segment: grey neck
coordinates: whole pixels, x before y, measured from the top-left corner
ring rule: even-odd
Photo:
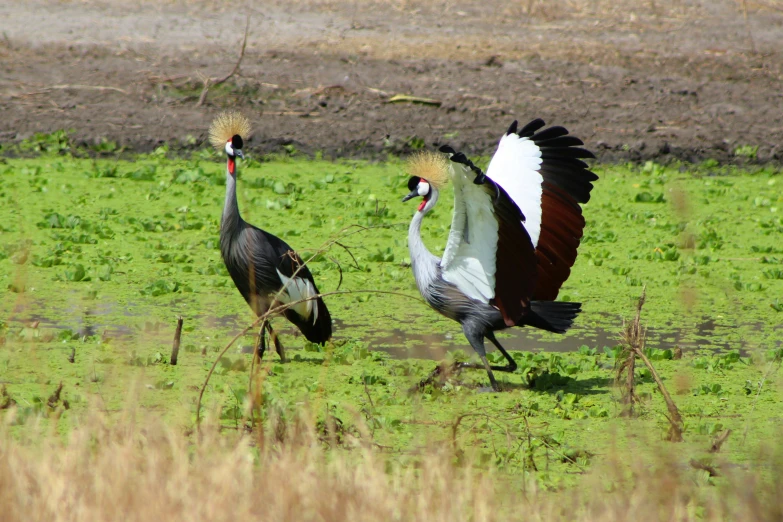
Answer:
[[[221,221],[221,235],[238,230],[242,219],[239,212],[236,193],[236,177],[229,172],[227,167],[226,176],[226,196]],[[236,174],[236,165],[235,172]]]
[[[421,224],[425,215],[435,206],[438,198],[438,192],[433,187],[430,199],[422,211],[417,211],[412,220],[409,227],[408,242],[411,264],[417,285],[421,293],[425,294],[426,290],[429,286],[438,276],[438,267],[440,259],[431,253],[424,244],[421,235]]]

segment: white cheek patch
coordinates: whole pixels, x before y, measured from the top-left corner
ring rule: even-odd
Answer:
[[[418,195],[423,197],[427,195],[430,190],[430,184],[424,181],[420,181],[418,185]]]
[[[234,155],[234,151],[231,143],[230,141],[226,143],[225,149],[226,153],[233,156]]]

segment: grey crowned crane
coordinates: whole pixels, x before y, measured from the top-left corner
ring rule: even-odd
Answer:
[[[323,344],[330,339],[332,332],[331,316],[321,297],[314,298],[319,292],[310,272],[293,249],[283,240],[244,221],[239,212],[236,193],[237,157],[244,159],[242,151],[243,142],[250,134],[250,124],[247,118],[236,112],[224,112],[213,121],[209,131],[210,142],[220,152],[225,152],[227,157],[226,196],[220,225],[220,249],[226,267],[237,288],[257,316],[263,315],[271,307],[280,304],[295,303],[282,314],[301,331],[309,342]],[[284,350],[268,320],[262,324],[259,336],[259,358],[263,356],[265,348],[265,332],[267,329],[281,359],[285,360]]]
[[[594,158],[592,153],[580,147],[584,143],[561,126],[543,129],[545,121],[537,119],[519,129],[515,120],[501,140],[485,174],[464,155],[445,145],[440,149],[443,154],[423,153],[412,157],[408,163],[410,193],[402,201],[423,197],[410,225],[408,241],[413,272],[419,291],[431,307],[443,315],[459,322],[468,341],[480,357],[494,390],[500,391],[492,370],[514,372],[517,364],[495,337],[494,332],[516,326],[529,326],[557,333],[568,331],[581,308],[581,303],[554,301],[576,258],[585,223],[580,204],[589,201],[593,181],[598,179],[580,158]],[[435,257],[423,244],[420,232],[423,218],[436,205],[440,190],[449,180],[453,183],[455,204],[451,228],[442,258]],[[507,366],[493,366],[487,362],[484,341],[486,337],[507,359]]]

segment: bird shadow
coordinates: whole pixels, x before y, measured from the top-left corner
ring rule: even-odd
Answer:
[[[286,363],[301,363],[310,364],[316,366],[322,366],[326,363],[326,359],[322,357],[321,358],[315,357],[304,357],[298,354],[295,354],[294,357],[288,359]]]
[[[556,394],[561,391],[565,393],[573,393],[579,395],[599,395],[609,393],[614,379],[602,377],[594,377],[583,379],[575,379],[568,376],[567,380],[557,383],[540,383],[535,380],[531,383],[505,382],[501,382],[501,388],[505,390],[524,390],[536,393]]]

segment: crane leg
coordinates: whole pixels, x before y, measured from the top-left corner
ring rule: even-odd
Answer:
[[[508,372],[514,372],[517,368],[517,364],[504,348],[499,343],[491,330],[487,333],[482,333],[476,328],[469,324],[463,324],[463,331],[467,339],[482,361],[481,365],[473,363],[459,363],[452,366],[451,371],[464,368],[485,369],[489,378],[492,389],[497,392],[501,391],[498,383],[494,375],[493,370]],[[485,355],[484,337],[490,340],[501,352],[509,363],[505,366],[490,365]],[[449,372],[440,364],[430,375],[428,378],[420,382],[414,389],[421,389],[428,384],[432,383],[435,377],[439,376],[443,377],[444,372]]]
[[[276,351],[278,354],[282,362],[286,362],[285,352],[284,348],[281,343],[278,336],[271,326],[271,322],[267,322],[266,326],[268,330]]]
[[[462,363],[459,367],[468,368],[484,368],[487,372],[491,385],[494,391],[500,391],[500,388],[495,378],[492,370],[495,369],[505,371],[505,367],[499,367],[490,365],[485,355],[484,338],[485,334],[480,333],[466,324],[463,324],[463,331],[469,342],[481,359],[483,366],[470,363]]]
[[[268,321],[264,321],[261,326],[258,336],[255,352],[258,358],[259,363],[262,359],[266,349],[266,340],[265,336],[266,332],[266,326],[268,323]]]
[[[491,331],[486,334],[486,338],[490,340],[495,347],[499,350],[508,362],[508,365],[504,367],[494,366],[491,368],[501,371],[512,373],[517,370],[517,363],[503,347],[497,340],[494,335],[494,332]]]
[[[499,386],[495,378],[492,370],[493,366],[490,365],[484,354],[479,354],[482,361],[483,365],[487,372],[490,382],[492,389],[497,392],[501,391]]]

